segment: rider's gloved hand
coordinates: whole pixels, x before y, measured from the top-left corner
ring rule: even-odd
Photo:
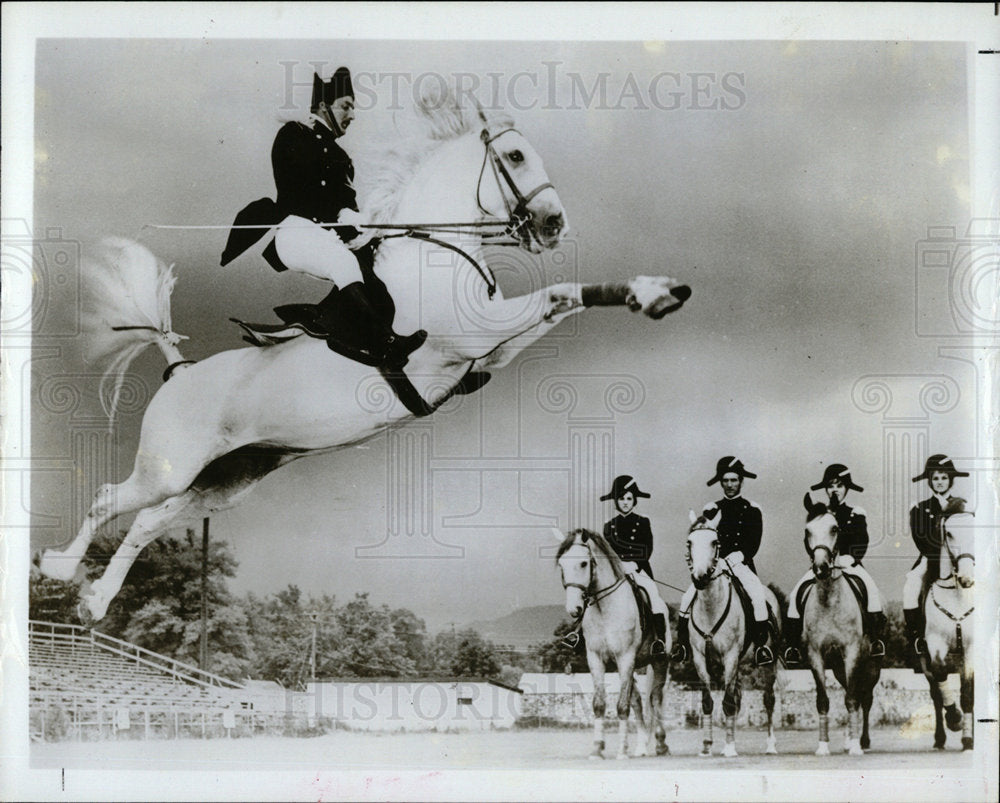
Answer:
[[[351,225],[360,228],[364,223],[361,213],[352,209],[346,208],[340,211],[338,218],[338,223]],[[351,250],[356,250],[367,244],[376,235],[376,230],[372,229],[360,229],[360,233],[355,237],[346,243]]]
[[[743,563],[744,563],[744,555],[742,551],[734,551],[724,558],[725,562],[729,565],[730,569],[735,569],[735,567]]]

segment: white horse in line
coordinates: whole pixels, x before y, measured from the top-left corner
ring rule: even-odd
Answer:
[[[101,578],[81,589],[80,616],[87,623],[102,619],[141,549],[165,532],[239,503],[265,475],[295,459],[361,442],[414,415],[395,395],[383,373],[331,352],[324,340],[303,336],[278,345],[224,351],[177,371],[156,393],[145,411],[133,472],[124,482],[101,486],[74,540],[63,551],[46,550],[38,564],[43,574],[66,581],[80,576],[79,565],[97,530],[123,514],[138,511],[133,524]],[[468,371],[501,367],[567,317],[591,306],[623,306],[656,319],[678,308],[691,295],[688,287],[667,277],[642,277],[594,285],[562,282],[514,299],[505,299],[483,266],[482,238],[450,231],[437,237],[469,254],[441,267],[440,253],[430,262],[428,243],[407,236],[383,241],[373,268],[396,302],[396,331],[427,330],[428,340],[411,355],[405,372],[414,390],[432,408],[448,397]],[[461,106],[450,92],[445,97],[416,104],[427,133],[411,140],[384,166],[365,219],[378,222],[480,221],[484,212],[494,220],[507,221],[524,249],[536,254],[556,246],[565,232],[565,212],[536,152],[508,118]],[[106,240],[103,261],[90,263],[85,280],[98,306],[88,331],[99,352],[114,358],[107,376],[120,382],[131,359],[147,345],[157,344],[171,364],[183,361],[170,325],[169,298],[174,276],[146,248],[128,240]]]

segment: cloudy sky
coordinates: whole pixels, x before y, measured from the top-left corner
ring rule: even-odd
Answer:
[[[230,542],[240,564],[235,590],[271,593],[293,582],[313,594],[369,591],[375,601],[412,608],[434,627],[506,614],[519,606],[562,602],[559,580],[548,553],[549,527],[574,524],[573,494],[595,499],[607,490],[591,475],[633,474],[652,498],[639,503],[657,538],[652,565],[659,580],[686,586],[683,546],[687,514],[719,495],[705,486],[719,456],[736,453],[760,477],[744,489],[764,509],[765,535],[756,563],[763,578],[788,590],[807,567],[801,544],[803,494],[831,462],[845,462],[866,493],[847,497],[868,510],[872,544],[866,564],[888,597],[896,598],[916,551],[899,522],[921,488],[904,481],[930,452],[975,458],[975,369],[938,353],[950,323],[939,276],[920,262],[929,226],[966,226],[970,194],[966,47],[950,43],[624,42],[607,43],[338,41],[50,39],[37,43],[35,229],[74,246],[110,234],[134,237],[177,268],[173,328],[187,336],[184,353],[194,360],[242,343],[228,316],[269,321],[272,305],[321,297],[317,282],[274,273],[255,255],[218,267],[226,231],[152,231],[146,224],[227,224],[245,203],[273,192],[268,150],[281,119],[307,107],[312,72],[349,64],[359,85],[359,117],[343,141],[364,184],[365,167],[403,131],[414,86],[443,77],[477,87],[480,100],[505,106],[541,155],[568,212],[572,231],[560,251],[538,258],[504,252],[492,255],[504,292],[512,296],[571,274],[588,283],[661,272],[689,283],[694,295],[682,310],[657,323],[621,310],[594,310],[572,320],[495,378],[483,393],[449,405],[411,430],[429,438],[430,531],[408,536],[390,530],[386,435],[339,454],[305,459],[270,476],[241,508],[212,517],[212,536]],[[35,474],[32,502],[34,544],[57,544],[71,538],[97,484],[124,479],[130,471],[142,411],[123,413],[107,460],[94,457],[104,430],[92,367],[84,365],[74,327],[76,286],[72,264],[49,272],[33,367],[33,454],[60,469]],[[609,444],[606,462],[584,471],[569,445],[590,438]],[[154,389],[163,365],[151,352],[133,370]],[[597,528],[612,510],[594,505],[584,517]],[[58,377],[80,392],[59,404]],[[895,450],[912,438],[912,454]]]

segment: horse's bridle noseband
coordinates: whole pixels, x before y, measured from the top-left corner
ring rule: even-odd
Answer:
[[[618,588],[625,580],[624,576],[618,579],[613,584],[602,589],[595,590],[593,589],[595,577],[594,568],[594,558],[588,547],[589,558],[588,571],[590,579],[586,586],[582,584],[574,582],[566,582],[563,576],[562,582],[564,590],[570,588],[577,588],[582,592],[583,598],[583,612],[579,615],[582,617],[583,613],[591,604],[595,604]]]
[[[701,590],[705,588],[717,577],[716,570],[717,565],[720,558],[720,552],[721,548],[718,539],[718,535],[716,530],[716,538],[715,551],[709,567],[708,576],[706,580],[699,581],[695,580],[692,574],[692,583],[696,589]],[[686,559],[690,574],[693,569],[693,561],[691,553],[691,543],[688,539],[686,551]]]
[[[527,206],[538,194],[547,189],[555,189],[550,182],[542,183],[526,194],[522,193],[503,162],[493,143],[504,134],[512,132],[520,134],[514,127],[504,129],[493,135],[485,128],[481,131],[480,137],[485,146],[484,157],[477,185],[476,199],[480,211],[487,215],[493,214],[483,206],[481,199],[482,182],[487,162],[490,164],[509,218],[506,233],[516,237],[524,243],[529,243],[534,236],[530,228],[525,229],[534,217]],[[513,204],[504,189],[505,183],[513,197]]]

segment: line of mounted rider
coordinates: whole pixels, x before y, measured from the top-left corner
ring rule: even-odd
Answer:
[[[706,504],[698,521],[717,518],[718,548],[723,569],[738,581],[751,601],[754,618],[749,630],[755,648],[754,656],[757,666],[772,664],[775,657],[767,642],[779,642],[769,619],[763,582],[758,578],[753,561],[762,541],[763,523],[760,505],[742,496],[743,480],[756,478],[736,456],[721,457],[707,485],[720,484],[724,497]],[[922,672],[919,656],[927,654],[920,602],[922,588],[940,578],[941,526],[948,512],[964,510],[965,500],[950,493],[956,478],[970,475],[957,469],[948,455],[936,454],[927,458],[923,472],[911,480],[915,483],[925,479],[932,494],[912,507],[909,513],[910,532],[920,556],[906,576],[903,588],[903,611],[909,655],[915,672]],[[863,488],[853,481],[849,468],[836,462],[826,467],[821,481],[809,487],[811,491],[826,490],[829,510],[838,522],[834,565],[859,580],[864,589],[865,629],[871,641],[871,657],[883,657],[886,619],[879,590],[862,563],[870,544],[865,510],[845,503],[848,491],[863,492]],[[623,562],[628,573],[649,594],[657,632],[651,653],[664,654],[667,609],[657,590],[650,563],[653,547],[653,537],[649,519],[635,512],[637,501],[651,495],[640,490],[634,477],[623,475],[616,477],[609,492],[599,498],[603,501],[613,500],[617,514],[604,525],[604,536]],[[802,665],[800,646],[802,631],[800,592],[814,579],[811,569],[798,582],[791,593],[782,638],[784,645],[783,660],[788,667]],[[683,596],[679,610],[677,636],[670,659],[679,663],[690,658],[689,617],[696,590],[692,583]],[[575,649],[582,638],[578,628],[564,637],[564,645]]]

